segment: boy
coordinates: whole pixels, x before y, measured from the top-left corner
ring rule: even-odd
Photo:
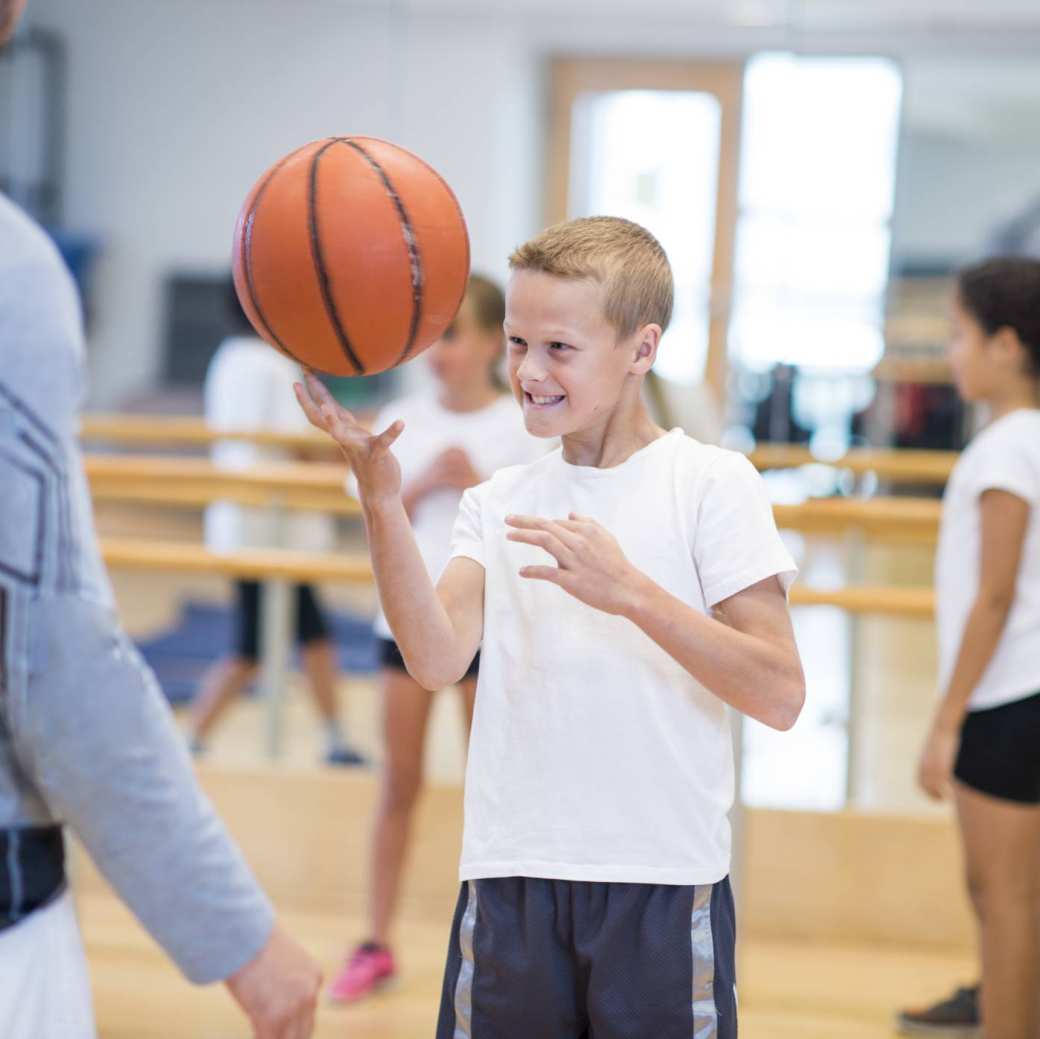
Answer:
[[[733,765],[726,704],[779,729],[793,726],[804,698],[804,681],[787,610],[786,591],[796,569],[778,537],[762,483],[745,458],[655,427],[639,395],[672,312],[672,275],[664,252],[648,231],[627,221],[600,216],[553,226],[513,253],[505,323],[511,384],[531,434],[561,438],[563,448],[532,464],[503,470],[463,496],[449,564],[435,589],[423,571],[401,502],[399,470],[390,448],[402,425],[371,437],[310,377],[296,392],[310,419],[337,439],[357,475],[381,599],[411,674],[430,689],[456,681],[482,641],[482,664],[468,765],[460,895],[446,973],[437,1039],[559,1037],[678,1039],[736,1036],[733,906],[728,881]]]

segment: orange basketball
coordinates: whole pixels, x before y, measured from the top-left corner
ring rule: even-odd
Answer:
[[[238,297],[257,333],[273,346],[305,366],[336,375],[374,374],[407,361],[440,337],[453,320],[462,301],[469,270],[469,245],[466,225],[455,195],[438,173],[411,152],[382,140],[366,137],[335,137],[312,142],[293,152],[265,172],[248,195],[236,222],[232,270]]]

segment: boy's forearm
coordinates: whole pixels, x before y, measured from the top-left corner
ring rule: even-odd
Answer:
[[[383,610],[410,673],[419,683],[429,688],[437,688],[444,683],[439,676],[454,669],[456,634],[450,618],[439,598],[420,553],[402,499],[398,498],[376,504],[362,503],[371,559]]]
[[[419,503],[429,492],[429,488],[423,477],[419,477],[402,486],[401,499],[406,513],[410,521],[414,516],[416,507]]]
[[[737,630],[698,611],[647,578],[634,589],[630,606],[624,614],[711,692],[738,711],[776,729],[789,729],[797,719],[804,699],[804,681],[799,663],[782,647]]]

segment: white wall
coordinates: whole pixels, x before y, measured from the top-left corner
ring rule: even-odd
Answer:
[[[60,30],[68,42],[70,73],[66,223],[99,233],[105,249],[95,273],[96,309],[91,337],[92,407],[110,406],[153,383],[160,366],[163,275],[175,268],[221,270],[227,266],[234,219],[249,187],[270,163],[305,141],[328,135],[356,133],[387,137],[418,152],[442,172],[458,195],[471,229],[474,267],[501,274],[509,249],[536,225],[534,180],[538,167],[531,68],[519,59],[496,24],[420,19],[402,26],[394,16],[345,4],[278,0],[33,0],[32,20]]]
[[[977,260],[989,249],[996,228],[1010,220],[1040,197],[1040,141],[1027,135],[1015,147],[997,151],[962,139],[921,135],[908,142],[900,173],[899,196],[893,222],[893,253],[898,268],[900,261],[945,260],[958,264]]]
[[[475,267],[501,276],[508,251],[540,225],[545,62],[552,53],[739,55],[770,47],[901,54],[909,71],[918,52],[936,62],[942,48],[1034,49],[1038,38],[1016,24],[1014,33],[965,31],[958,43],[946,26],[937,38],[927,27],[945,1],[910,0],[884,8],[886,19],[905,17],[903,28],[885,23],[868,39],[859,21],[843,34],[833,12],[873,9],[870,4],[793,4],[762,0],[514,0],[88,0],[30,0],[30,19],[63,32],[70,59],[67,222],[73,229],[98,231],[106,248],[96,272],[95,321],[91,337],[92,407],[110,407],[153,384],[160,365],[162,277],[174,268],[225,269],[235,215],[251,183],[274,159],[308,140],[332,134],[360,133],[386,137],[418,152],[442,172],[456,190],[469,222]],[[964,236],[956,221],[974,222],[977,215],[953,204],[941,221],[933,210],[916,209],[914,199],[942,170],[927,154],[913,169],[904,170],[900,200],[911,234],[897,236],[901,247]],[[994,0],[986,9],[996,19],[1000,3],[1018,18],[1017,0]]]
[[[994,230],[1040,197],[1040,139],[1035,130],[1040,121],[1040,67],[1034,58],[995,55],[986,57],[919,57],[906,61],[904,121],[894,225],[893,251],[897,258],[921,259],[946,257],[961,262],[976,259],[988,247]]]

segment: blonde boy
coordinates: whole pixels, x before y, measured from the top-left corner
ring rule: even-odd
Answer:
[[[790,728],[800,711],[805,687],[787,609],[786,590],[796,570],[776,531],[762,482],[745,458],[655,426],[639,394],[672,311],[672,276],[664,251],[646,229],[618,218],[596,217],[552,226],[512,254],[505,326],[511,385],[531,434],[561,438],[562,448],[529,465],[507,468],[463,496],[450,561],[435,588],[425,573],[401,502],[399,469],[390,449],[402,424],[371,437],[311,376],[296,392],[306,413],[341,445],[357,476],[381,600],[411,674],[431,690],[458,681],[481,644],[482,663],[467,771],[460,895],[446,971],[437,1039],[731,1039],[736,1036],[733,905],[728,882],[733,766],[726,705],[779,729]]]

